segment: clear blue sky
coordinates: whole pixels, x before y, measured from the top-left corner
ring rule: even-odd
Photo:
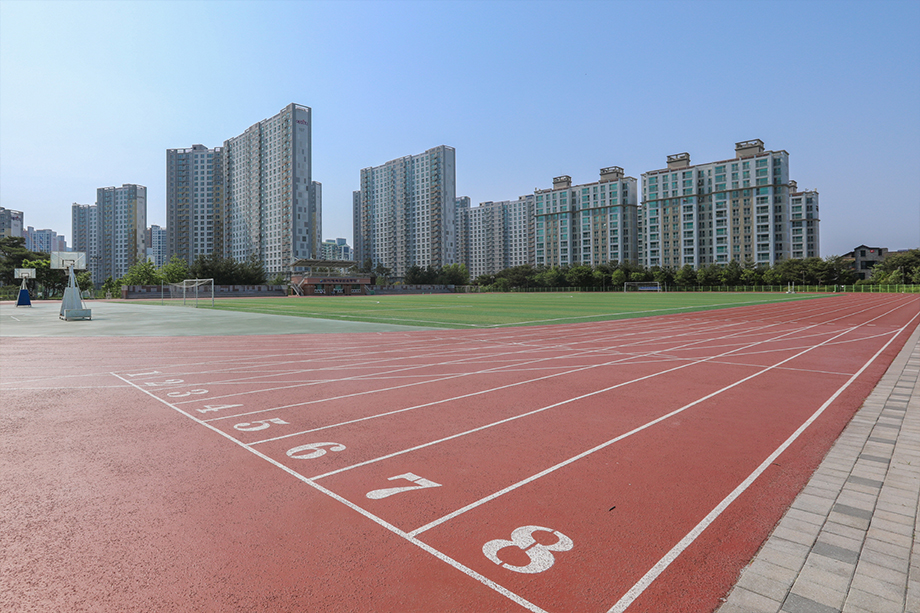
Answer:
[[[792,179],[820,192],[822,255],[841,254],[862,243],[897,248],[920,247],[920,3],[915,0],[836,1],[384,2],[54,2],[1,0],[0,5],[0,205],[24,212],[26,224],[71,236],[70,204],[95,202],[95,188],[134,182],[148,186],[148,223],[165,224],[165,150],[200,143],[212,148],[293,102],[313,107],[313,178],[323,183],[323,237],[351,237],[351,192],[358,188],[360,169],[443,144],[457,148],[457,195],[469,195],[474,202],[511,199],[551,185],[552,177],[568,173],[576,183],[595,181],[600,167],[620,165],[630,177],[665,166],[666,155],[687,151],[695,164],[733,157],[736,141],[761,138],[768,149],[789,151]]]

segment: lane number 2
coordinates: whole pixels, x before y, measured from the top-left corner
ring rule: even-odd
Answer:
[[[437,487],[441,487],[441,484],[439,484],[411,473],[407,473],[387,478],[391,481],[399,479],[404,479],[413,483],[414,485],[381,489],[370,491],[365,496],[370,499],[380,499],[388,497],[398,493],[414,490]]]
[[[573,540],[553,529],[530,525],[517,528],[511,533],[511,540],[498,539],[487,542],[483,547],[483,552],[488,559],[506,569],[521,573],[532,574],[543,572],[551,567],[555,560],[553,553],[571,550],[574,545]],[[514,566],[503,562],[498,556],[498,552],[508,547],[515,547],[523,551],[530,558],[530,563],[525,566]],[[558,539],[554,544],[544,545],[537,542],[532,534],[538,531],[552,533]]]
[[[322,447],[331,446],[328,451],[338,452],[347,449],[345,445],[332,442],[322,442],[320,443],[313,443],[289,449],[286,453],[287,456],[297,459],[312,459],[320,457],[326,454],[327,450]],[[311,453],[302,453],[306,451],[311,451]]]
[[[271,424],[288,425],[288,423],[279,418],[268,418],[270,419],[258,420],[251,423],[245,422],[234,425],[234,428],[239,431],[245,431],[250,432],[263,430],[269,428]]]

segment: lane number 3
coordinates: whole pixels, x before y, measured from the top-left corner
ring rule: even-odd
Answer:
[[[530,525],[517,528],[511,533],[511,540],[497,539],[487,542],[483,547],[483,552],[488,559],[506,569],[521,573],[532,574],[543,572],[551,567],[555,560],[553,553],[571,550],[574,545],[573,540],[553,529]],[[504,562],[497,556],[498,552],[508,547],[515,547],[523,551],[530,558],[530,563],[524,566],[514,566]],[[532,534],[538,531],[552,533],[558,539],[554,544],[546,545],[537,542]]]

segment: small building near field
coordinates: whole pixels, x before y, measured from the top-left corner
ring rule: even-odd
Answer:
[[[863,280],[870,279],[874,266],[886,258],[889,254],[888,248],[882,247],[872,247],[865,245],[860,245],[851,252],[844,254],[844,258],[851,261],[853,269],[858,279]]]
[[[375,279],[370,273],[361,273],[347,272],[355,265],[355,261],[343,260],[325,260],[301,259],[290,263],[292,271],[297,269],[301,271],[291,273],[291,285],[297,294],[305,296],[332,296],[365,295],[373,294],[373,288]]]

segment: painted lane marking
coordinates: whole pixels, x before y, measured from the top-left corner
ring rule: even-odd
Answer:
[[[386,498],[396,494],[421,489],[440,487],[443,485],[413,474],[415,473],[407,473],[387,478],[391,481],[399,479],[404,479],[413,483],[413,485],[380,489],[374,490],[366,494],[366,498],[374,500]]]
[[[442,377],[371,390],[323,398],[236,414],[213,419],[212,421],[322,403],[391,391],[484,374],[504,373],[511,365],[507,365],[449,375]],[[405,408],[325,426],[288,435],[293,436],[333,427],[386,416],[440,403],[538,381],[595,368],[612,365],[632,358],[653,355],[663,350],[641,354],[630,354],[618,360],[600,364],[595,364],[515,383],[475,392],[461,396]],[[558,354],[523,362],[516,362],[514,366],[553,361],[561,358]],[[596,348],[575,352],[562,356],[574,358],[587,354],[596,353]],[[726,337],[747,333],[743,330],[734,332]],[[218,396],[208,399],[236,396],[232,394],[224,396]],[[702,340],[690,344],[706,341]],[[685,335],[674,335],[677,337]]]
[[[410,532],[411,536],[416,536],[458,516],[556,471],[626,438],[640,432],[683,412],[709,399],[752,379],[777,368],[783,364],[799,357],[804,354],[864,325],[864,323],[847,329],[824,342],[810,348],[724,387],[616,437],[572,457],[490,495],[480,499]],[[318,479],[347,470],[431,445],[466,433],[425,444],[400,452],[313,477],[313,479]],[[889,312],[868,321],[874,321],[893,311]],[[672,372],[684,367],[679,367],[662,372]],[[643,378],[649,378],[657,375],[651,375]]]
[[[337,501],[389,531],[397,535],[482,584],[534,613],[549,613],[543,609],[438,550],[418,539],[410,536],[404,531],[317,483],[236,439],[232,436],[186,412],[113,372],[112,375],[145,394],[171,408],[182,415],[222,436],[235,444],[320,492]]]
[[[230,398],[245,394],[260,394],[280,390],[302,388],[325,383],[334,383],[361,380],[369,377],[380,376],[380,372],[353,376],[321,380],[312,382],[243,392],[238,392],[211,397],[211,399],[224,398]],[[236,415],[241,416],[261,412],[275,410],[340,399],[398,389],[405,387],[425,384],[421,382],[377,390],[373,390],[312,401],[277,407]],[[478,356],[454,359],[434,364],[414,364],[390,370],[382,374],[389,374],[424,368],[461,364],[469,362],[476,362]],[[430,379],[429,384],[445,380],[493,371],[495,368],[491,369],[453,375],[438,379]],[[533,349],[521,349],[516,351],[503,352],[489,357],[516,355],[524,353],[533,354]],[[568,353],[566,357],[573,357],[597,351],[597,347]],[[523,364],[558,359],[559,355],[554,355],[529,362]],[[683,332],[685,333],[672,335],[673,337],[690,336],[697,333],[701,334],[705,331]],[[621,346],[632,346],[646,341],[644,338]],[[571,347],[579,343],[568,343],[561,346],[556,346],[552,349]],[[730,328],[739,324],[724,324],[716,329]],[[406,356],[400,359],[417,359],[424,356]],[[342,370],[342,365],[329,367],[329,370]],[[706,342],[712,339],[704,339],[696,342]],[[596,334],[587,341],[595,340]],[[685,326],[677,329],[685,330]],[[741,330],[734,334],[742,334]],[[612,345],[617,348],[622,345]],[[453,355],[452,352],[445,355]],[[659,339],[660,342],[666,339]]]
[[[327,425],[303,431],[296,432],[254,442],[249,444],[255,445],[365,421],[464,399],[532,383],[588,370],[620,364],[638,358],[654,355],[656,351],[645,354],[631,354],[620,359],[581,367],[513,383],[439,400]],[[435,443],[521,418],[573,401],[610,390],[620,386],[644,380],[644,379],[671,371],[666,370],[651,375],[623,383],[549,406],[492,423],[482,427],[455,435],[429,444]],[[300,403],[252,412],[255,413],[293,407],[367,394],[373,392],[361,392],[343,396]],[[455,375],[434,381],[450,379],[478,374],[498,372],[499,367],[491,369]],[[685,363],[671,370],[677,370],[712,358],[704,358],[693,362]],[[419,385],[425,382],[387,388],[383,391]],[[535,363],[559,358],[555,356],[533,361]],[[663,360],[657,360],[648,363],[661,364]],[[731,336],[742,332],[734,332]],[[632,364],[644,362],[629,362]],[[252,413],[242,413],[247,415]]]
[[[609,609],[608,613],[621,613],[653,583],[683,551],[687,549],[702,533],[711,524],[727,509],[730,504],[749,488],[752,483],[818,418],[837,397],[845,391],[912,322],[920,317],[918,313],[902,327],[855,373],[788,438],[772,453],[740,484],[727,496],[683,538],[669,551],[625,594]]]
[[[511,535],[511,540],[497,539],[485,543],[482,549],[484,555],[491,561],[505,569],[524,574],[534,574],[546,571],[554,564],[555,560],[552,552],[562,552],[571,550],[575,545],[570,538],[555,530],[533,525],[516,528]],[[498,552],[508,547],[516,547],[525,553],[531,562],[524,566],[515,566],[504,562],[498,557]],[[548,545],[544,545],[537,542],[533,535],[535,531],[547,532],[556,536],[558,542]]]

